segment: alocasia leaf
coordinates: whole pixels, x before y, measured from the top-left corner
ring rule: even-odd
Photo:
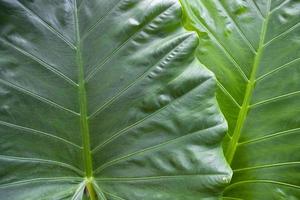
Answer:
[[[202,63],[216,74],[219,86],[218,99],[223,112],[229,123],[229,129],[227,138],[223,144],[227,159],[233,169],[233,178],[230,185],[224,190],[224,199],[266,200],[277,199],[295,200],[300,198],[300,84],[300,2],[296,0],[191,0],[182,0],[187,15],[186,24],[189,29],[197,30],[200,37],[200,42],[197,56]]]
[[[201,66],[194,56],[194,51],[198,44],[198,38],[196,33],[186,31],[181,24],[181,10],[179,2],[171,0],[58,0],[0,0],[0,178],[0,200],[35,200],[66,199],[79,200],[86,198],[104,200],[176,200],[217,199],[231,178],[231,172],[222,153],[221,141],[227,129],[227,124],[220,112],[215,97],[215,79],[211,72]]]

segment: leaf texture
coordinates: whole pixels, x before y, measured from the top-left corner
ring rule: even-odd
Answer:
[[[175,0],[43,0],[36,1],[18,0],[0,0],[0,178],[0,200],[65,199],[80,200],[86,198],[104,200],[170,200],[217,199],[231,178],[231,171],[223,155],[221,141],[227,129],[227,124],[220,112],[215,97],[215,79],[211,72],[199,64],[194,55],[194,51],[198,44],[198,38],[196,33],[186,31],[181,24],[181,5]]]
[[[200,39],[200,44],[196,55],[204,65],[215,73],[218,80],[218,100],[222,110],[229,124],[229,130],[224,143],[224,151],[234,173],[231,183],[225,190],[224,199],[264,200],[269,199],[300,199],[300,178],[299,174],[300,166],[300,142],[300,103],[299,99],[300,95],[300,58],[300,3],[296,0],[223,0],[218,1],[190,0],[182,0],[186,13],[185,20],[187,28],[198,32]]]

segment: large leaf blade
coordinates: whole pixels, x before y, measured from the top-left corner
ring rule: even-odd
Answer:
[[[194,58],[193,52],[199,42],[196,35],[183,29],[180,22],[181,14],[179,3],[173,0],[89,1],[48,0],[38,1],[16,1],[0,0],[1,103],[1,184],[0,189],[1,199],[84,199],[84,189],[88,189],[90,198],[107,199],[171,199],[218,198],[230,178],[230,171],[224,159],[220,143],[227,127],[226,123],[219,111],[214,95],[215,80],[212,74],[200,65]]]
[[[300,196],[299,185],[299,153],[299,122],[299,54],[300,50],[299,39],[299,24],[300,10],[298,1],[240,1],[236,0],[224,1],[210,1],[194,0],[192,1],[182,1],[187,15],[187,27],[198,31],[200,38],[200,46],[198,52],[198,57],[201,62],[216,73],[219,85],[218,98],[221,108],[229,123],[229,131],[224,146],[227,158],[234,172],[233,179],[230,186],[226,188],[224,193],[225,199],[296,199]]]

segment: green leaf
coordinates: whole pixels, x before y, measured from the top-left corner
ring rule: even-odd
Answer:
[[[201,66],[194,56],[194,51],[198,44],[197,34],[183,29],[181,22],[181,11],[179,3],[174,0],[85,0],[80,1],[62,0],[42,0],[38,1],[18,0],[0,0],[0,153],[0,200],[37,200],[63,199],[80,200],[85,198],[104,200],[178,200],[213,199],[218,198],[231,177],[231,171],[223,155],[221,141],[227,130],[227,124],[220,112],[215,97],[215,79],[211,72]]]
[[[219,87],[217,94],[218,101],[229,125],[229,131],[223,146],[227,159],[233,170],[233,178],[230,185],[225,190],[223,199],[253,199],[257,200],[276,199],[300,199],[300,147],[299,143],[300,139],[300,58],[300,2],[296,0],[213,0],[209,1],[201,0],[182,0],[186,12],[185,21],[187,28],[198,32],[200,40],[197,56],[202,63],[216,74]]]

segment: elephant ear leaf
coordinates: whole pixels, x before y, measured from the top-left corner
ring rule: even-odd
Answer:
[[[215,77],[195,59],[194,52],[198,44],[198,37],[196,33],[186,31],[181,24],[181,5],[175,0],[64,0],[42,0],[38,1],[16,0],[0,0],[0,178],[0,200],[64,199],[79,200],[88,198],[92,200],[172,200],[217,199],[231,177],[231,171],[222,152],[221,141],[227,130],[227,124],[220,112],[215,97]]]
[[[247,1],[233,0],[214,0],[210,1],[200,0],[182,0],[186,13],[186,25],[189,29],[196,30],[200,37],[200,46],[197,52],[197,56],[201,62],[215,73],[218,80],[218,91],[217,97],[223,112],[229,124],[229,131],[223,146],[227,159],[233,170],[233,178],[230,185],[225,189],[224,199],[300,199],[300,144],[300,57],[300,2],[293,0],[251,0]]]

